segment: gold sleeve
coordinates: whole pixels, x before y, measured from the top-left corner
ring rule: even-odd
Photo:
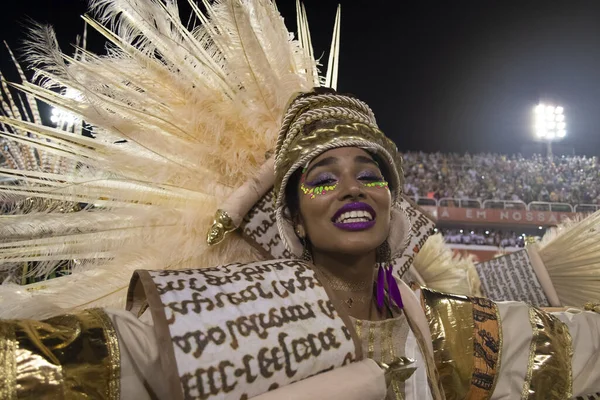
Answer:
[[[573,345],[568,326],[553,315],[522,303],[520,308],[529,312],[510,315],[517,308],[506,308],[504,303],[497,303],[484,298],[450,295],[423,288],[421,292],[421,302],[428,320],[433,342],[434,356],[447,399],[494,399],[497,381],[504,381],[499,386],[504,392],[514,394],[510,398],[555,400],[571,398],[573,391],[572,363],[573,359]],[[516,348],[528,349],[528,355],[517,359],[515,353]],[[520,380],[520,396],[516,397],[510,387]],[[511,341],[503,341],[504,332],[510,335]],[[503,369],[505,363],[510,366]]]
[[[428,320],[431,333],[435,361],[446,397],[450,400],[467,399],[490,400],[496,384],[500,367],[502,344],[502,333],[497,306],[494,302],[481,298],[446,294],[422,287],[421,292],[421,302]]]
[[[63,315],[42,321],[24,320],[8,320],[0,321],[0,398],[5,399],[118,399],[120,394],[120,361],[119,346],[115,330],[109,318],[102,310],[93,309],[74,314]]]

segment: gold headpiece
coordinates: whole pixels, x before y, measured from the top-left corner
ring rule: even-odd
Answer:
[[[330,89],[319,88],[312,92],[297,95],[291,102],[285,114],[279,135],[275,153],[275,188],[277,195],[277,206],[283,205],[284,200],[282,191],[285,187],[290,176],[300,167],[305,165],[324,151],[341,147],[359,147],[376,153],[386,161],[391,180],[390,184],[395,200],[401,191],[402,179],[402,161],[395,144],[379,130],[373,113],[367,104],[351,96],[338,94]]]

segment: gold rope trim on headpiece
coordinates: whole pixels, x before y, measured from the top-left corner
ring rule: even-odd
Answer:
[[[317,153],[321,153],[331,148],[353,146],[359,146],[375,150],[383,156],[394,176],[394,188],[396,192],[400,192],[402,172],[402,163],[395,144],[384,135],[379,129],[372,111],[366,103],[349,96],[337,94],[334,91],[323,93],[326,89],[319,89],[317,91],[299,95],[292,100],[284,116],[276,147],[275,170],[275,190],[278,195],[287,183],[287,179],[297,167],[298,163],[307,161]]]

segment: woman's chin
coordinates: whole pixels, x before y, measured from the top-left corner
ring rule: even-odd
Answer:
[[[364,256],[376,250],[378,246],[382,242],[373,241],[372,236],[365,240],[348,240],[338,244],[334,246],[337,252],[341,255]]]

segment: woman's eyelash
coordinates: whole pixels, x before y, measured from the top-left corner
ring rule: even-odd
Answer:
[[[317,186],[334,183],[338,181],[336,178],[332,176],[320,176],[315,179],[309,182],[307,182],[307,185],[312,186]]]
[[[338,179],[335,176],[327,174],[328,175],[322,175],[318,176],[314,179],[306,183],[306,185],[313,187],[317,186],[328,185],[332,184],[337,183]],[[370,173],[366,173],[358,174],[357,179],[362,181],[373,182],[386,181],[382,176],[375,173]]]
[[[384,181],[384,179],[382,176],[375,174],[368,173],[366,174],[362,174],[358,176],[359,181],[360,180],[373,181]]]
[[[373,181],[383,181],[383,178],[376,176],[362,176],[364,177],[359,177],[360,180]]]

